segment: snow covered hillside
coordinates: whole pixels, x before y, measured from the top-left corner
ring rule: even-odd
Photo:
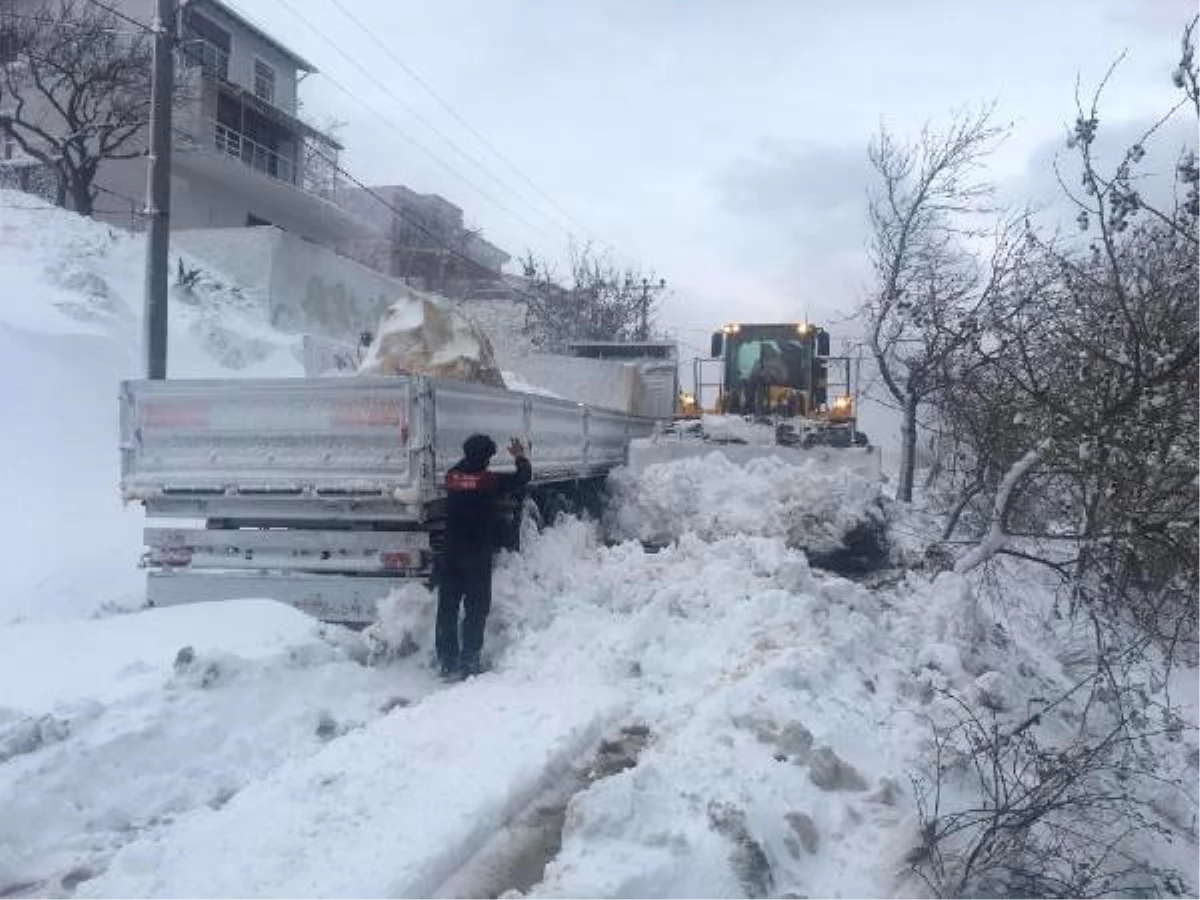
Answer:
[[[4,387],[0,391],[0,497],[21,516],[6,516],[0,528],[5,548],[5,570],[0,578],[0,623],[63,614],[88,614],[110,606],[126,607],[140,603],[141,575],[136,569],[142,524],[137,510],[122,511],[115,487],[118,469],[117,391],[120,379],[139,376],[144,259],[143,239],[64,212],[22,193],[0,190],[0,363]],[[301,374],[299,336],[278,333],[258,314],[256,302],[216,273],[201,270],[191,287],[173,284],[170,317],[169,373],[173,377]]]
[[[0,897],[339,896],[915,896],[932,892],[912,869],[933,851],[923,837],[930,815],[945,817],[980,809],[979,756],[988,734],[1040,740],[1040,767],[1070,753],[1081,721],[1103,728],[1109,713],[1076,689],[1094,644],[1089,624],[1063,615],[1042,573],[1010,565],[996,569],[1008,602],[994,600],[978,579],[919,567],[930,526],[918,514],[896,510],[869,478],[831,474],[810,458],[767,457],[738,465],[720,453],[650,462],[623,472],[605,523],[565,518],[498,562],[486,648],[493,670],[463,683],[442,685],[431,670],[434,596],[417,583],[382,603],[379,622],[363,633],[320,624],[288,607],[259,599],[141,610],[140,513],[117,502],[116,380],[137,372],[141,242],[7,193],[0,207],[0,265],[7,291],[0,309],[0,484],[8,500],[0,588]],[[1143,822],[1088,819],[1083,826],[1105,836],[1132,831],[1118,852],[1122,891],[1196,893],[1196,673],[1177,669],[1162,681],[1138,661],[1124,661],[1145,697],[1171,713],[1138,753],[1154,759],[1153,777],[1140,780]],[[274,332],[222,278],[207,274],[173,304],[172,374],[298,373],[295,338]],[[886,523],[897,566],[867,582],[844,579],[814,566],[809,556],[833,528],[864,519]],[[1070,862],[1066,856],[1044,860],[1048,872]],[[983,716],[977,733],[963,710]]]

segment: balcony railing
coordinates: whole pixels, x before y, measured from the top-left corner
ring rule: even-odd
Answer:
[[[226,155],[241,160],[244,164],[273,178],[296,185],[296,167],[294,161],[230,128],[219,123],[214,123],[214,141],[216,149]]]

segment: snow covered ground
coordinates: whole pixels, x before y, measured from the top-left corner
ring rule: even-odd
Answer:
[[[625,535],[666,545],[652,553],[639,540],[604,541],[598,525],[568,518],[498,565],[487,643],[494,670],[462,684],[443,686],[430,673],[433,597],[417,584],[383,604],[380,624],[362,634],[316,623],[292,609],[258,599],[141,610],[140,517],[117,502],[116,382],[136,371],[141,243],[58,212],[0,210],[0,263],[7,293],[0,307],[0,487],[9,501],[0,584],[0,896],[497,896],[885,896],[926,894],[905,859],[921,838],[913,779],[929,772],[934,725],[953,721],[951,694],[987,702],[1005,722],[1073,684],[1090,635],[1054,613],[1047,586],[1014,569],[1010,605],[984,602],[975,583],[950,573],[899,572],[887,587],[870,587],[811,568],[796,531],[883,508],[877,485],[769,457],[736,466],[719,453],[625,472],[613,515]],[[173,374],[299,373],[294,339],[257,322],[238,292],[207,274],[193,303],[175,303]],[[1164,779],[1158,817],[1173,839],[1154,838],[1145,854],[1184,873],[1186,894],[1196,892],[1196,737],[1188,728],[1155,746]],[[1198,693],[1193,672],[1146,690],[1166,693],[1194,726]],[[920,517],[888,515],[897,545],[921,547]],[[1082,711],[1069,700],[1043,726],[1057,729]],[[965,787],[947,784],[947,802],[965,798]],[[0,206],[35,202],[5,193]]]

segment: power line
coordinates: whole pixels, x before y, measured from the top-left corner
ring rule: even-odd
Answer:
[[[464,117],[447,101],[436,92],[433,87],[409,66],[385,43],[357,17],[352,13],[338,0],[330,0],[337,9],[360,29],[406,74],[421,87],[457,122],[481,144],[528,185],[543,199],[565,217],[566,221],[574,225],[587,237],[595,239],[587,227],[581,223],[566,209],[556,201],[510,160],[490,141],[466,121]],[[601,242],[612,248],[611,244]]]
[[[326,74],[321,74],[337,88],[382,120],[386,125],[452,175],[457,178],[489,202],[529,228],[545,237],[551,236],[541,228],[476,184],[450,165],[439,155],[408,134],[387,117]],[[379,89],[405,108],[411,110],[410,106],[396,95],[391,89],[340,47],[304,16],[287,0],[276,0],[340,56],[352,65]],[[419,113],[413,115],[419,119]]]
[[[99,0],[87,0],[89,2],[119,19],[133,25],[148,34],[154,34],[154,28],[147,24],[135,19],[104,3]]]
[[[99,31],[105,33],[132,36],[143,36],[144,30],[135,31],[115,28],[94,28],[90,26],[43,16],[35,16],[6,11],[0,11],[0,22],[11,20],[19,20],[39,24],[46,25],[65,30],[77,30],[86,29],[90,32]]]
[[[337,160],[327,156],[315,148],[310,152],[331,166],[334,170],[385,207],[420,231],[436,245],[449,254],[476,268],[481,267],[479,263],[449,244],[439,235],[427,227],[419,218],[414,216],[405,208],[396,206],[375,190],[357,178],[340,164]]]
[[[499,185],[512,197],[534,210],[557,228],[561,228],[563,223],[553,219],[535,205],[530,203],[528,198],[511,187],[506,181],[464,149],[451,137],[445,133],[413,106],[399,97],[391,96],[414,118],[436,135],[461,157]],[[363,23],[336,0],[333,0],[335,6],[376,44],[384,49],[387,54],[410,76],[416,77]]]

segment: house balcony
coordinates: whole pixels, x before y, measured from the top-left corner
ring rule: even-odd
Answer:
[[[216,121],[207,120],[203,122],[206,131],[211,129],[214,147],[220,152],[269,177],[294,185],[298,185],[296,160],[255,141],[233,129]]]

